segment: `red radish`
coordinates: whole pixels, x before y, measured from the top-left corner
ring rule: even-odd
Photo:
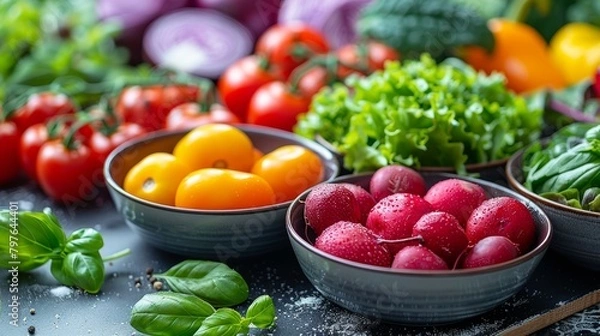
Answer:
[[[444,212],[432,212],[422,216],[415,225],[412,232],[413,236],[420,236],[422,239],[422,244],[440,257],[451,267],[455,264],[456,260],[466,249],[468,245],[468,240],[464,230],[454,216]]]
[[[516,244],[521,253],[527,251],[533,241],[535,233],[535,225],[533,217],[526,206],[517,200],[509,197],[496,197],[485,201],[478,207],[473,212],[466,225],[466,233],[469,240],[470,244],[474,244],[486,237],[498,235],[506,237]]]
[[[487,266],[500,263],[514,259],[520,254],[515,244],[507,238],[503,236],[489,236],[476,243],[466,255],[462,263],[462,268],[473,268]]]
[[[326,228],[339,221],[347,221],[359,223],[361,218],[360,206],[353,193],[342,185],[338,184],[320,184],[313,188],[306,198],[304,211],[307,224],[312,227],[316,234],[320,235]]]
[[[396,165],[391,165],[378,169],[372,176],[369,189],[376,201],[378,201],[390,195],[397,193],[406,193],[415,194],[421,196],[425,195],[426,189],[426,184],[423,178],[419,173],[412,169],[404,166]]]
[[[404,269],[427,270],[448,270],[448,266],[442,258],[441,258],[429,249],[423,246],[407,246],[398,252],[395,256],[391,267],[395,269]]]
[[[430,188],[423,198],[432,205],[435,210],[446,212],[456,217],[460,224],[465,227],[467,221],[474,209],[478,207],[487,198],[484,189],[476,184],[464,180],[456,179],[447,179],[437,183]]]
[[[360,224],[344,221],[340,221],[325,229],[321,235],[316,239],[315,246],[317,249],[341,258],[370,265],[389,267],[391,263],[391,255],[384,245],[379,244],[376,238],[371,231]]]
[[[372,209],[367,218],[366,227],[385,240],[395,240],[409,237],[412,233],[414,224],[425,214],[433,211],[431,205],[417,195],[405,193],[400,193],[391,195],[379,201]],[[397,253],[404,245],[391,243],[387,246],[393,254]]]
[[[361,214],[361,223],[365,225],[369,213],[375,204],[375,200],[371,194],[363,188],[357,185],[352,184],[348,183],[342,183],[342,185],[352,192],[358,202],[360,208]]]

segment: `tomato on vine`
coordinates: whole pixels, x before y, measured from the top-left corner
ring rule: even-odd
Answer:
[[[263,85],[255,94],[250,102],[248,117],[248,122],[252,124],[266,126],[280,129],[291,132],[296,123],[299,114],[307,112],[311,102],[311,98],[300,93],[292,91],[289,85],[280,81],[276,81]]]
[[[19,132],[15,123],[8,121],[0,121],[0,157],[2,160],[2,164],[0,164],[0,185],[4,185],[14,181],[18,177],[19,169]]]
[[[277,68],[286,79],[294,69],[316,54],[323,54],[329,51],[329,46],[324,36],[316,30],[305,24],[297,23],[296,24],[280,25],[275,25],[270,28],[258,39],[256,47],[256,53],[265,56],[273,66]]]
[[[151,86],[131,86],[124,89],[120,94],[117,99],[115,110],[118,117],[125,122],[135,123],[140,125],[149,131],[158,130],[164,128],[167,115],[174,107],[187,102],[193,102],[198,99],[200,88],[196,86],[188,85],[153,85]]]
[[[353,73],[357,73],[367,75],[375,71],[384,69],[385,62],[389,60],[391,61],[400,59],[399,53],[394,49],[382,43],[374,41],[370,41],[363,43],[345,45],[336,51],[338,57],[340,62],[339,73],[339,77],[343,79]]]
[[[24,131],[30,126],[40,123],[44,123],[54,116],[66,114],[74,114],[76,110],[75,106],[69,97],[61,93],[45,92],[41,92],[29,96],[25,104],[16,109],[10,116],[10,120],[15,123],[20,132]]]
[[[264,57],[256,55],[250,55],[239,60],[226,69],[218,81],[218,90],[221,98],[226,107],[242,121],[246,121],[248,110],[248,106],[251,99],[254,94],[259,87],[265,84],[279,79],[281,76],[275,73],[271,68],[267,59]]]

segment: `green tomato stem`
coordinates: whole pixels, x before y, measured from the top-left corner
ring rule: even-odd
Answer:
[[[104,258],[102,260],[105,262],[113,261],[114,260],[119,259],[128,255],[132,252],[131,251],[129,248],[127,248],[123,250],[115,253],[106,257],[102,257]]]

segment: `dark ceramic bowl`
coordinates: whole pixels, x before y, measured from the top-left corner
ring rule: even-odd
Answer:
[[[128,226],[137,234],[150,244],[170,252],[192,257],[224,260],[232,258],[250,257],[270,252],[287,244],[285,229],[285,213],[291,201],[252,209],[230,210],[203,210],[185,209],[159,204],[142,199],[130,194],[123,189],[123,183],[126,173],[138,162],[147,155],[157,152],[171,152],[176,144],[188,131],[159,131],[126,143],[111,153],[104,166],[108,189],[117,209],[123,216]],[[332,180],[338,173],[337,161],[330,152],[318,144],[284,131],[259,126],[241,125],[237,126],[248,135],[256,148],[266,153],[284,145],[300,145],[312,150],[320,157],[325,170],[324,181]]]
[[[339,258],[318,250],[313,246],[314,234],[306,224],[304,216],[304,202],[310,190],[306,191],[293,202],[288,211],[286,221],[288,235],[296,256],[305,275],[318,291],[330,300],[343,307],[357,313],[395,323],[411,325],[427,325],[452,323],[478,315],[490,310],[502,303],[519,291],[531,276],[550,245],[552,230],[548,218],[534,202],[508,189],[486,181],[442,173],[423,173],[424,177],[429,186],[439,181],[450,178],[458,178],[478,184],[485,190],[489,197],[506,196],[512,197],[524,203],[532,213],[536,226],[536,238],[534,247],[528,252],[510,261],[486,267],[445,271],[399,270],[383,267],[367,265]],[[340,177],[333,181],[340,183],[352,183],[367,189],[372,176],[371,172],[359,175]]]
[[[568,258],[573,262],[579,265],[593,270],[600,271],[600,213],[573,208],[542,197],[534,193],[523,186],[524,179],[522,167],[522,157],[525,150],[521,150],[511,157],[507,164],[506,171],[507,179],[510,187],[520,194],[536,203],[549,217],[554,230],[554,237],[551,245],[551,249]]]

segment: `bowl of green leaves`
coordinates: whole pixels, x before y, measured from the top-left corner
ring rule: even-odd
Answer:
[[[575,123],[561,129],[549,138],[542,141],[537,141],[513,155],[507,163],[506,173],[509,185],[517,192],[538,204],[549,217],[553,226],[555,235],[550,248],[582,266],[594,270],[600,270],[600,124],[584,123]]]
[[[422,171],[438,172],[479,173],[488,169],[504,174],[504,165],[511,155],[539,138],[542,125],[542,110],[529,105],[524,98],[514,94],[506,88],[504,76],[497,74],[487,75],[476,71],[458,59],[449,59],[437,64],[429,55],[425,54],[420,59],[386,63],[385,69],[364,77],[349,77],[346,82],[323,90],[314,96],[310,110],[300,118],[294,131],[298,134],[316,140],[322,144],[326,142],[338,157],[347,171],[356,172],[373,171],[380,167],[392,164],[401,164]]]

